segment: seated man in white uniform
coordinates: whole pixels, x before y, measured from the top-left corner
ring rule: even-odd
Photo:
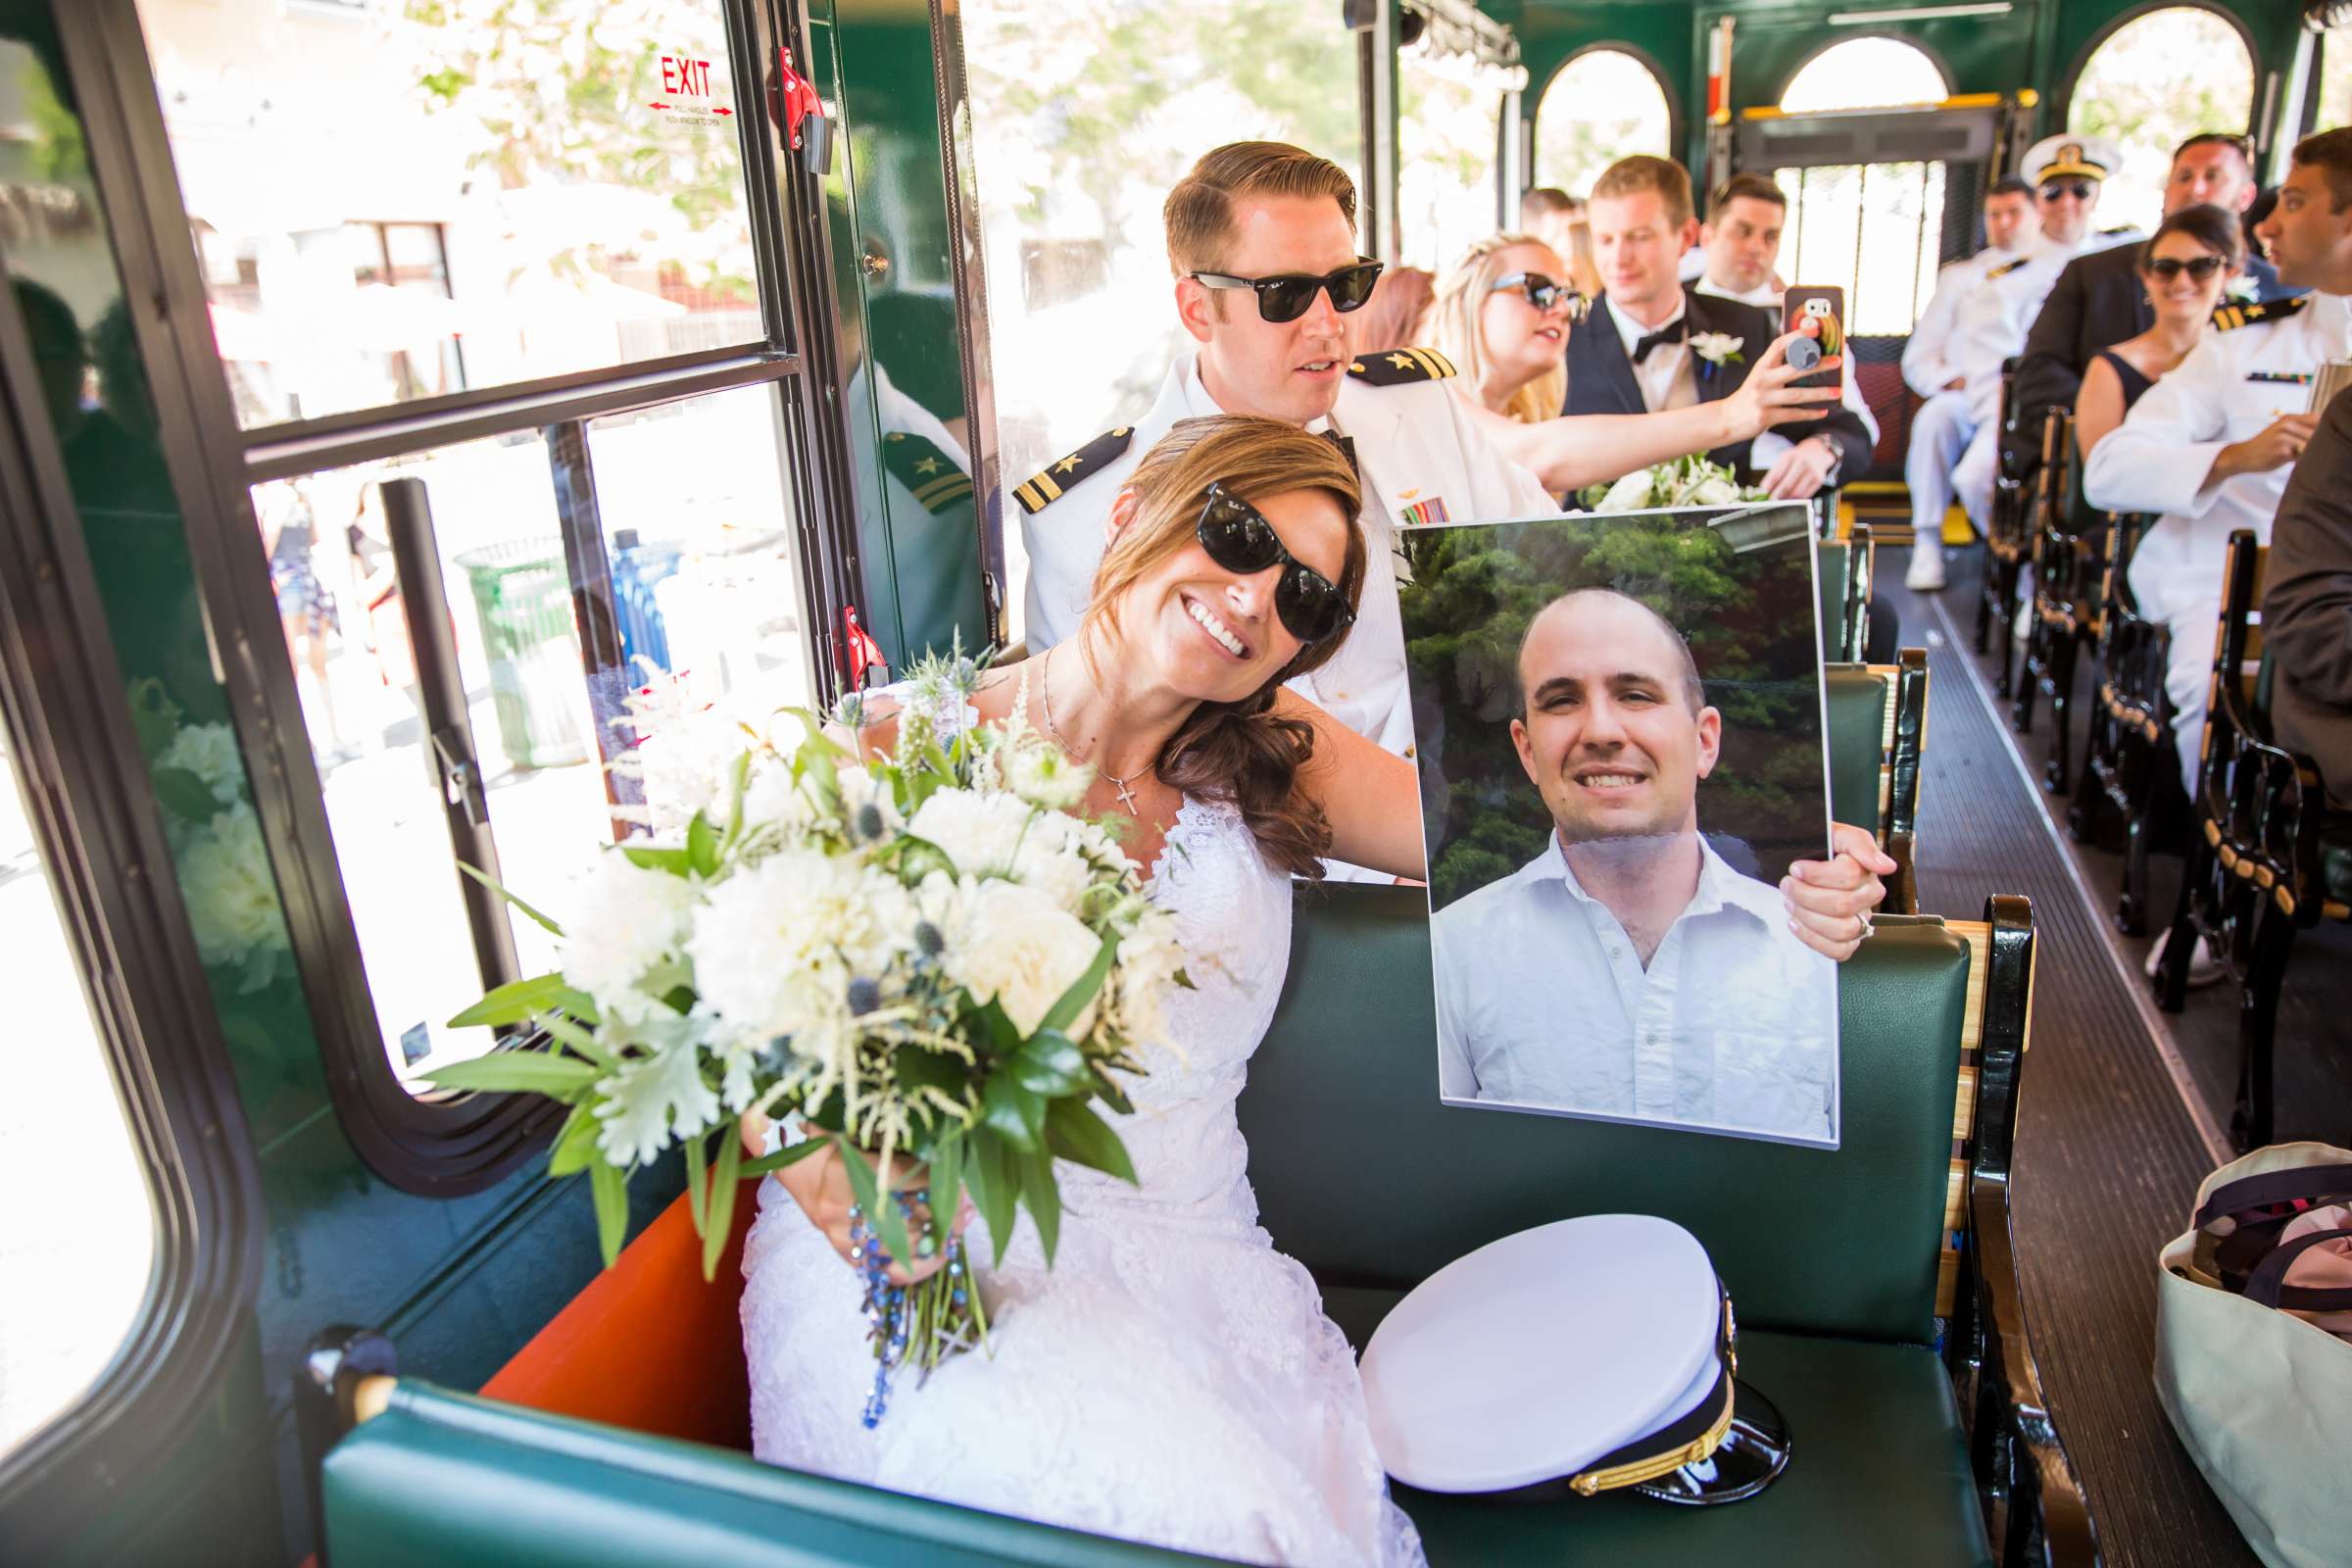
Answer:
[[[1697,246],[1684,256],[1679,275],[1698,292],[1765,309],[1780,314],[1787,285],[1776,268],[1787,217],[1787,196],[1769,176],[1750,172],[1732,175],[1713,191]],[[1856,384],[1853,356],[1841,355],[1841,403],[1858,416],[1873,448],[1880,438],[1880,426]],[[1768,431],[1757,439],[1758,461],[1767,465],[1787,446],[1787,438]]]
[[[1905,472],[1912,502],[1914,546],[1905,585],[1918,591],[1943,587],[1942,516],[1956,498],[1980,532],[1987,526],[1998,449],[1997,416],[2002,364],[2022,352],[2037,310],[2069,261],[2087,251],[2137,239],[2137,231],[2126,228],[2094,233],[2090,226],[2103,179],[2121,159],[2115,146],[2103,138],[2067,133],[2038,142],[2025,158],[2025,176],[2035,184],[2040,229],[2020,257],[1992,268],[1959,299],[1947,349],[1952,372],[1963,383],[1959,392],[1933,397],[1913,419]]]
[[[1795,937],[1782,892],[1733,870],[1699,835],[1694,793],[1718,761],[1722,728],[1683,637],[1652,609],[1609,588],[1566,593],[1531,620],[1519,653],[1522,712],[1510,726],[1519,758],[1555,822],[1544,852],[1518,872],[1461,898],[1435,916],[1441,1097],[1828,1142],[1836,1136],[1838,986],[1835,965]]]
[[[1402,565],[1397,533],[1416,522],[1555,516],[1560,509],[1533,474],[1497,453],[1443,382],[1453,368],[1432,351],[1406,348],[1349,358],[1341,315],[1367,300],[1380,264],[1363,262],[1355,246],[1353,181],[1339,166],[1289,144],[1247,141],[1206,153],[1166,199],[1165,219],[1177,315],[1199,349],[1172,366],[1154,407],[1135,425],[1114,427],[1014,487],[1029,558],[1025,643],[1033,656],[1069,636],[1089,599],[1111,509],[1126,474],[1176,420],[1224,413],[1254,415],[1348,437],[1364,486],[1368,564],[1356,625],[1337,657],[1302,682],[1302,694],[1394,753],[1408,754],[1412,729],[1395,582]]]
[[[1965,379],[1950,358],[1952,329],[1961,299],[1993,269],[2018,259],[2035,210],[2035,188],[2019,175],[2004,175],[1986,193],[1982,214],[1986,246],[1974,255],[1945,265],[1938,272],[1936,289],[1907,339],[1900,363],[1905,383],[1924,400],[1965,390]]]
[[[2258,229],[2284,285],[2315,292],[2266,305],[2226,306],[2215,314],[2215,330],[2135,403],[2125,420],[2093,449],[2085,465],[2084,494],[2096,508],[2160,514],[2132,555],[2128,577],[2139,612],[2171,629],[2167,678],[2182,778],[2193,790],[2219,616],[2228,536],[2251,528],[2265,543],[2292,468],[2317,422],[2308,411],[2314,374],[2324,366],[2352,354],[2352,128],[2337,128],[2300,142],[2276,206]]]

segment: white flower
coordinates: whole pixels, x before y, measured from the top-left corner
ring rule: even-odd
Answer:
[[[2251,302],[2259,296],[2259,281],[2250,274],[2240,273],[2230,280],[2225,289],[2225,293],[2235,300]]]
[[[1597,513],[1616,513],[1640,511],[1651,506],[1652,479],[1651,470],[1644,468],[1625,475],[1613,483],[1593,510]]]
[[[910,943],[917,910],[902,884],[851,858],[833,858],[808,849],[788,849],[709,888],[694,915],[686,950],[695,964],[695,986],[705,1008],[722,1019],[731,1040],[759,1043],[819,1025],[839,1013],[849,980],[879,977]]]
[[[1709,475],[1699,480],[1693,487],[1689,498],[1689,504],[1698,506],[1724,506],[1737,504],[1740,499],[1738,487],[1726,478],[1718,475]]]
[[[237,802],[244,788],[243,766],[233,733],[226,723],[208,723],[182,727],[156,760],[156,766],[181,769],[195,776],[221,807]]]
[[[1714,366],[1737,360],[1743,345],[1742,338],[1720,332],[1695,332],[1690,335],[1688,340],[1691,351]]]
[[[686,932],[688,915],[696,901],[696,887],[687,879],[634,865],[618,849],[603,851],[577,885],[564,926],[562,968],[566,983],[596,999],[600,1009],[623,1020],[640,1021],[665,1010],[660,1001],[635,989],[647,970],[674,953]]]
[[[624,1064],[612,1075],[598,1081],[596,1089],[609,1098],[595,1112],[604,1124],[599,1133],[599,1145],[607,1159],[616,1165],[644,1164],[658,1157],[673,1138],[693,1137],[713,1125],[721,1112],[720,1099],[702,1081],[699,1047],[688,1041]]]
[[[252,808],[240,802],[224,808],[187,841],[178,858],[178,871],[201,959],[206,965],[246,965],[248,982],[241,990],[257,989],[256,974],[266,984],[267,969],[255,970],[254,958],[289,949],[262,832]]]
[[[1065,812],[1080,805],[1094,777],[1094,769],[1071,760],[1056,746],[1034,744],[1016,747],[999,760],[1005,785],[1016,797],[1041,809]]]
[[[1095,933],[1038,889],[999,880],[983,882],[967,903],[962,928],[952,935],[943,962],[950,976],[979,1002],[994,998],[1024,1036],[1033,1032],[1050,1008],[1091,966],[1102,945]],[[1065,1032],[1082,1039],[1092,1027],[1092,1004]]]
[[[747,826],[778,826],[795,831],[810,825],[816,816],[815,808],[786,766],[760,761],[754,766],[744,792],[743,805]]]
[[[906,831],[944,850],[960,875],[1008,878],[1048,893],[1064,910],[1073,909],[1094,879],[1076,820],[1060,812],[1036,808],[1015,795],[952,789],[933,794],[906,824]]]
[[[1176,988],[1176,977],[1185,968],[1186,956],[1177,940],[1173,918],[1155,906],[1148,908],[1119,944],[1114,971],[1117,1019],[1131,1041],[1141,1046],[1169,1043],[1164,1006]]]

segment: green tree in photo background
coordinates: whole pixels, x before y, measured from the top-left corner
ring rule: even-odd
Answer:
[[[1647,604],[1683,632],[1723,726],[1722,758],[1696,796],[1701,830],[1735,869],[1776,881],[1791,859],[1822,855],[1827,814],[1810,534],[1743,552],[1714,519],[1683,512],[1445,528],[1414,538],[1413,580],[1400,595],[1436,907],[1516,870],[1543,851],[1551,817],[1518,760],[1508,726],[1520,708],[1515,660],[1527,624],[1547,602],[1576,587],[1610,586]]]

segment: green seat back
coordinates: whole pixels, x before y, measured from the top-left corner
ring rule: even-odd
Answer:
[[[1214,1560],[1049,1526],[761,1464],[748,1454],[647,1436],[453,1393],[404,1378],[385,1412],[354,1429],[327,1454],[322,1477],[323,1529],[335,1568],[416,1568],[422,1564],[496,1564],[503,1568],[774,1568],[777,1564],[980,1568],[1018,1564],[1087,1565],[1091,1568],[1176,1568]]]
[[[1892,701],[1892,683],[1882,673],[1866,665],[1833,664],[1825,672],[1832,815],[1835,820],[1874,829],[1883,835],[1882,776],[1888,704]]]
[[[1443,1105],[1439,1102],[1426,899],[1418,889],[1352,885],[1301,890],[1288,987],[1268,1037],[1253,1059],[1240,1108],[1263,1223],[1276,1243],[1329,1284],[1405,1290],[1456,1257],[1506,1234],[1581,1213],[1631,1211],[1663,1215],[1689,1228],[1708,1250],[1749,1325],[1922,1346],[1931,1342],[1969,968],[1968,944],[1935,920],[1881,918],[1878,934],[1840,973],[1842,1147],[1830,1151],[1661,1129]]]
[[[1853,551],[1843,540],[1817,540],[1817,590],[1819,605],[1819,636],[1824,660],[1835,661],[1849,658],[1847,617],[1848,580]]]

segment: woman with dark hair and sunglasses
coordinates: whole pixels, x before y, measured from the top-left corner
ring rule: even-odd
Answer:
[[[1287,976],[1294,875],[1313,877],[1329,853],[1397,875],[1420,875],[1423,855],[1412,768],[1296,696],[1283,683],[1329,661],[1348,635],[1368,571],[1358,474],[1340,443],[1272,419],[1226,416],[1176,422],[1118,490],[1093,596],[1073,636],[1047,654],[992,673],[969,702],[951,696],[937,718],[950,727],[1026,723],[1095,773],[1073,814],[1126,823],[1124,849],[1149,871],[1148,896],[1173,916],[1191,984],[1168,1003],[1168,1050],[1152,1054],[1117,1129],[1139,1175],[1133,1186],[1065,1163],[1056,1256],[1049,1269],[1030,1219],[1020,1219],[1000,1267],[974,1268],[992,1318],[991,1353],[948,1360],[867,1431],[859,1416],[872,1378],[857,1275],[827,1253],[848,1257],[853,1191],[835,1152],[800,1160],[761,1186],[761,1212],[746,1246],[743,1310],[757,1454],[765,1460],[1092,1532],[1254,1563],[1417,1565],[1423,1557],[1413,1526],[1390,1500],[1351,1354],[1309,1276],[1260,1230],[1235,1102]],[[1835,957],[1851,953],[1882,889],[1856,857],[1886,870],[1865,833],[1840,829],[1838,860],[1800,867],[1789,915],[1803,938]],[[872,751],[896,739],[889,711],[858,737]],[[994,1244],[975,1236],[967,1256],[993,1257]],[[893,1183],[920,1190],[916,1172],[895,1171]],[[893,1279],[936,1271],[934,1258]]]
[[[1793,388],[1788,384],[1800,372],[1785,365],[1786,338],[1764,351],[1753,373],[1730,396],[1678,409],[1639,415],[1560,415],[1566,388],[1565,349],[1574,324],[1583,319],[1592,300],[1563,282],[1568,269],[1547,245],[1524,235],[1498,234],[1476,243],[1440,285],[1432,314],[1432,337],[1459,372],[1447,385],[1469,408],[1494,445],[1561,496],[1590,483],[1610,481],[1648,465],[1737,444],[1791,420],[1818,416],[1839,401],[1838,388]]]
[[[2237,219],[2217,206],[2198,205],[2169,215],[2141,249],[2135,270],[2155,315],[2154,324],[2142,332],[2094,354],[2076,399],[2075,430],[2080,452],[2087,454],[2120,423],[2141,395],[2184,360],[2206,330],[2226,287],[2238,272],[2244,261],[2243,235]]]

